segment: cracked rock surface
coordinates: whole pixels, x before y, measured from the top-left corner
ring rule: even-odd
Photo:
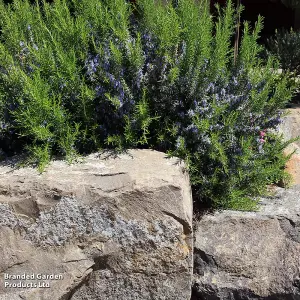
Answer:
[[[287,190],[278,188],[275,196],[261,200],[260,210],[256,212],[223,211],[205,215],[195,226],[194,255],[194,267],[193,300],[296,300],[300,299],[300,186],[297,185]]]
[[[82,163],[69,165],[61,161],[54,161],[41,176],[34,168],[16,168],[9,164],[1,164],[0,169],[0,300],[26,299],[31,300],[68,300],[163,299],[189,300],[191,295],[193,256],[192,215],[192,201],[188,175],[183,164],[176,158],[167,159],[163,153],[147,150],[130,150],[128,154],[124,154],[114,157],[94,154],[86,157]],[[24,278],[15,278],[16,274]],[[49,275],[53,278],[44,278]]]

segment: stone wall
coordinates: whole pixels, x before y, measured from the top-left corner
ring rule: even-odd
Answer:
[[[192,280],[193,252],[192,221],[192,201],[188,175],[183,164],[177,159],[167,159],[163,153],[147,150],[135,150],[116,157],[92,154],[82,162],[70,166],[61,161],[53,161],[47,171],[40,175],[32,168],[17,169],[8,164],[0,166],[0,257],[0,299],[61,300],[97,299],[101,300],[132,299],[190,299]],[[29,277],[16,280],[16,275]],[[23,287],[13,287],[23,283]]]

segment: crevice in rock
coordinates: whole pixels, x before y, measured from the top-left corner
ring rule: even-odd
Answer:
[[[94,176],[107,177],[111,177],[119,175],[124,175],[129,173],[125,172],[116,172],[118,173],[114,173],[100,174],[93,174]]]
[[[78,284],[74,286],[71,290],[61,297],[60,298],[59,300],[71,300],[73,296],[83,285],[88,284],[90,277],[90,276],[92,273],[93,272],[89,273],[85,276],[82,279]]]
[[[285,233],[287,237],[288,238],[295,242],[300,243],[300,222],[295,222],[292,220],[286,217],[280,217],[282,218],[278,219],[280,227]]]
[[[196,248],[194,248],[194,274],[204,275],[204,270],[206,270],[208,268],[217,268],[218,266],[213,256],[208,254],[201,250]]]
[[[295,278],[292,284],[295,289],[297,292],[297,294],[300,294],[300,278]]]
[[[162,212],[166,215],[172,217],[172,218],[183,226],[183,233],[187,236],[191,234],[192,233],[192,229],[189,223],[185,220],[179,217],[174,214],[164,210]]]
[[[19,266],[27,262],[28,262],[28,260],[24,260],[26,261],[18,262],[10,266],[3,270],[1,270],[1,273],[5,273],[10,269],[16,266]]]
[[[296,227],[296,223],[292,220],[286,217],[285,217],[289,222],[291,225],[291,226],[295,228]]]
[[[205,285],[200,287],[197,283],[194,283],[192,290],[191,300],[295,300],[299,299],[298,297],[290,294],[276,294],[268,296],[261,296],[255,293],[248,289],[236,289],[224,288],[216,290],[209,286],[210,285]]]
[[[101,256],[94,258],[94,263],[95,263],[92,267],[93,271],[101,270],[105,269],[109,269],[109,262],[108,264],[109,255],[103,255],[105,256]]]
[[[300,298],[295,294],[289,294],[291,293],[283,294],[274,294],[267,296],[261,296],[257,294],[246,288],[242,289],[228,288],[214,289],[213,286],[207,285],[200,285],[195,281],[192,288],[191,300],[297,300]]]
[[[85,261],[89,261],[89,259],[73,259],[75,260],[71,260],[63,261],[63,263],[68,264],[66,263],[80,262]]]
[[[221,300],[213,290],[208,286],[204,286],[203,289],[206,291],[199,291],[200,286],[196,283],[195,282],[192,286],[191,300]]]

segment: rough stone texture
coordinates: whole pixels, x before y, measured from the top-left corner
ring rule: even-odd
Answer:
[[[299,105],[291,104],[291,108],[287,109],[288,115],[283,118],[283,123],[279,127],[279,132],[283,134],[284,140],[289,140],[300,136],[300,109]],[[284,154],[287,155],[294,151],[296,148],[296,151],[289,160],[286,165],[286,170],[292,177],[292,185],[300,184],[300,140],[291,144],[285,149]]]
[[[26,299],[31,300],[84,300],[149,299],[172,299],[189,300],[191,295],[193,250],[192,227],[192,201],[188,175],[183,164],[177,159],[167,159],[163,153],[147,150],[132,150],[127,154],[111,157],[90,155],[81,163],[69,165],[61,161],[54,161],[41,176],[32,168],[17,169],[9,165],[1,165],[0,170],[0,243],[0,300]],[[57,280],[42,280],[35,278],[14,280],[5,278],[9,275],[23,275],[42,274],[63,275]],[[20,288],[4,287],[8,283],[37,284],[38,287],[24,287]]]
[[[260,211],[254,212],[221,211],[213,214],[208,214],[195,224],[194,259],[194,282],[192,299],[211,300],[252,300],[256,299],[273,300],[300,300],[300,186],[298,185],[288,190],[277,188],[276,197],[262,199]]]
[[[285,166],[285,170],[291,175],[292,179],[291,185],[295,185],[300,184],[300,147],[295,143],[291,143],[284,151],[285,156],[289,155],[294,152],[294,153],[286,164]]]
[[[279,132],[283,134],[285,140],[289,140],[293,138],[297,138],[300,134],[300,106],[298,105],[293,104],[292,103],[291,108],[285,110],[289,114],[283,118],[283,122],[279,127]],[[300,140],[294,143],[296,144],[296,145],[300,147]]]

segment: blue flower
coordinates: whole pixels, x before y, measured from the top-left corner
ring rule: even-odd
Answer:
[[[143,77],[143,73],[142,69],[139,69],[137,73],[136,80],[136,84],[138,88],[139,90],[140,88]]]
[[[203,108],[207,107],[208,103],[207,104],[207,100],[202,100],[201,105]]]
[[[27,70],[30,75],[34,70],[33,67],[29,65],[28,67],[27,65]]]
[[[115,79],[113,75],[114,74],[108,73],[107,72],[107,77],[108,77],[111,83],[113,83]]]
[[[123,88],[121,88],[120,91],[120,95],[119,96],[121,100],[123,100],[125,95],[124,92]]]
[[[195,111],[191,109],[189,109],[188,112],[188,116],[190,117],[194,117],[195,115]]]
[[[194,124],[189,125],[186,129],[188,129],[186,130],[194,134],[198,134],[199,132],[198,127]]]
[[[266,125],[266,127],[273,128],[274,128],[280,124],[282,123],[282,118],[281,120],[280,116],[279,116],[269,119]]]
[[[207,87],[206,92],[212,92],[212,94],[215,90],[215,86],[214,83],[209,83],[209,85]]]
[[[251,83],[249,81],[246,86],[246,88],[250,91],[252,88],[253,87]]]
[[[3,122],[0,122],[0,127],[3,131],[4,130],[7,128],[7,124]]]
[[[96,96],[98,97],[104,95],[105,91],[104,87],[102,86],[96,86],[95,90],[96,92]]]
[[[184,145],[184,138],[182,136],[178,136],[176,141],[176,145],[175,146],[177,150],[181,148],[182,144]]]
[[[86,60],[85,65],[87,69],[87,75],[91,77],[95,74],[99,65],[99,56],[97,53],[97,55],[93,57],[91,56]]]
[[[210,145],[211,143],[211,139],[206,135],[202,137],[202,142],[205,144]]]
[[[103,64],[103,68],[105,72],[106,70],[106,72],[110,69],[110,65],[109,61],[104,61]]]
[[[237,86],[238,84],[237,78],[235,77],[233,77],[233,80],[232,78],[234,86]]]

